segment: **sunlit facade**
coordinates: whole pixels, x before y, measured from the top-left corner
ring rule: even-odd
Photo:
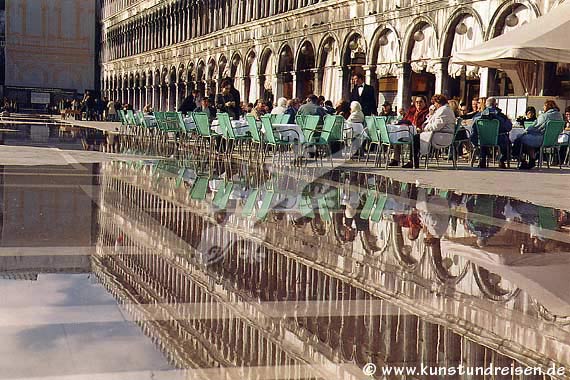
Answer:
[[[490,69],[455,65],[449,61],[454,52],[473,46],[504,33],[548,12],[558,2],[540,1],[490,1],[440,2],[403,0],[381,1],[316,1],[298,0],[280,1],[264,0],[231,2],[223,0],[213,1],[138,1],[104,0],[102,12],[101,88],[106,95],[132,104],[138,109],[148,103],[161,110],[174,109],[191,90],[198,89],[205,94],[217,92],[222,78],[232,77],[244,100],[252,102],[258,98],[303,97],[311,93],[324,96],[334,102],[347,97],[350,90],[350,74],[355,71],[363,71],[368,81],[379,91],[379,102],[390,100],[407,107],[410,95],[442,93],[468,100],[477,95],[492,95],[525,94],[516,76]],[[547,64],[545,72],[557,72],[556,65]]]

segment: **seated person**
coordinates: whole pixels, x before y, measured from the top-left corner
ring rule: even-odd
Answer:
[[[443,148],[449,146],[453,140],[455,129],[456,120],[455,115],[448,103],[447,98],[443,95],[437,94],[432,97],[432,101],[435,108],[434,114],[430,116],[425,126],[419,136],[419,149],[416,149],[416,156],[414,159],[414,166],[418,167],[420,155],[428,155],[430,151],[431,147],[437,148]]]
[[[512,128],[512,123],[502,112],[497,106],[496,98],[490,97],[486,99],[485,108],[480,115],[473,118],[474,122],[472,132],[470,138],[471,141],[474,146],[478,146],[479,142],[479,135],[477,125],[477,120],[483,119],[486,120],[498,120],[500,124],[498,142],[501,153],[499,167],[502,168],[506,168],[507,152],[508,152],[509,140],[508,132],[510,132]],[[480,153],[479,168],[487,168],[486,160],[488,153],[488,148],[484,147],[480,149]]]
[[[392,105],[391,103],[386,101],[382,105],[382,110],[379,115],[380,116],[393,117],[397,116],[395,112],[392,109]]]
[[[309,95],[305,104],[304,104],[298,109],[297,114],[301,116],[314,115],[319,116],[319,125],[322,125],[324,116],[327,114],[324,108],[319,105],[319,98],[315,95]]]
[[[217,113],[216,108],[210,105],[210,100],[208,97],[204,97],[201,101],[201,106],[196,108],[193,112],[203,112],[207,114],[210,123],[211,125],[212,121],[216,118]]]
[[[362,111],[362,107],[358,101],[352,101],[350,104],[350,114],[347,120],[347,122],[356,123],[363,123],[364,121],[364,115]]]
[[[536,163],[535,157],[536,149],[542,145],[547,122],[550,120],[564,120],[555,101],[551,100],[547,100],[543,107],[544,113],[539,116],[533,126],[527,128],[525,132],[514,141],[513,148],[513,154],[521,158],[524,149],[529,155],[529,163],[521,159],[519,169],[528,170],[533,168]]]
[[[414,104],[408,111],[403,119],[399,122],[404,124],[408,123],[416,127],[417,133],[420,133],[427,118],[429,113],[429,108],[426,97],[422,95],[414,97]],[[389,163],[389,166],[398,166],[400,162],[401,146],[396,146],[393,151],[392,159]],[[413,167],[412,160],[415,157],[410,157],[410,162],[404,165],[404,167]],[[419,140],[417,142],[419,145]],[[418,163],[419,166],[419,160]]]
[[[536,111],[535,107],[531,106],[527,107],[525,112],[525,116],[519,117],[516,120],[520,127],[524,127],[526,122],[532,122],[536,121]]]

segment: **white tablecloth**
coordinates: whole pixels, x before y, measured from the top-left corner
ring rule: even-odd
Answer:
[[[242,136],[246,135],[249,129],[249,127],[247,121],[243,120],[232,120],[231,122],[236,136]],[[211,129],[215,132],[219,134],[223,134],[220,126],[218,120],[214,120],[212,123]]]
[[[365,133],[363,123],[357,123],[345,122],[343,133],[345,139],[354,139],[359,137]]]
[[[287,140],[292,141],[296,140],[300,142],[304,142],[304,136],[300,127],[296,124],[272,124],[276,132],[280,135],[282,140]],[[264,127],[261,127],[262,133],[266,133]]]
[[[389,133],[390,141],[393,143],[405,141],[409,141],[410,137],[410,133],[415,136],[416,132],[416,128],[411,125],[406,125],[388,124],[387,127]]]
[[[147,126],[152,128],[158,126],[155,115],[145,115],[144,118],[145,118],[145,122]],[[195,129],[195,125],[193,119],[190,117],[184,117],[183,120],[185,125],[187,129]]]
[[[559,135],[558,142],[560,144],[564,144],[562,145],[568,144],[568,143],[570,139],[570,131],[564,131],[563,133]]]

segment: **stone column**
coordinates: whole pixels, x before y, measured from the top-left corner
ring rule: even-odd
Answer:
[[[398,91],[397,97],[395,102],[397,105],[398,109],[407,109],[410,107],[411,99],[411,88],[410,84],[411,74],[411,68],[409,63],[403,63],[397,65]]]
[[[298,96],[297,89],[297,73],[295,72],[291,72],[292,78],[292,97],[295,98]]]
[[[365,80],[367,84],[371,85],[374,89],[376,98],[377,106],[376,112],[378,112],[378,83],[376,79],[376,66],[374,65],[364,65],[362,67],[365,72]]]
[[[495,94],[495,77],[496,69],[484,68],[479,68],[480,82],[480,88],[479,97],[488,97]]]
[[[435,94],[442,94],[449,97],[449,81],[448,66],[449,58],[439,58],[434,60],[433,70],[436,78],[435,85]]]

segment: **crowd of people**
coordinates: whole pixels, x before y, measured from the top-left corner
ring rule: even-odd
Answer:
[[[118,121],[118,110],[134,110],[133,106],[129,104],[114,100],[110,100],[106,97],[102,98],[94,95],[87,91],[81,100],[74,98],[62,99],[59,103],[59,111],[63,118],[71,116],[78,120],[103,121]]]

